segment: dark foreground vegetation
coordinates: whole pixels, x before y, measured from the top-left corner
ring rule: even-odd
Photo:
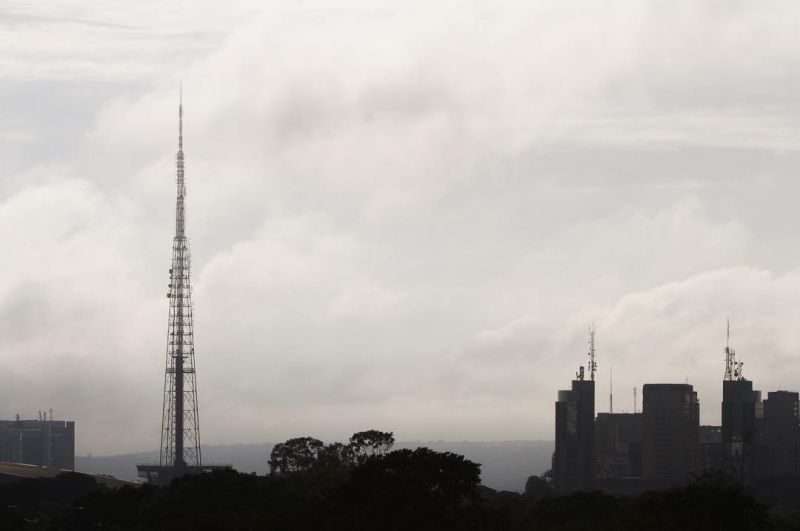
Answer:
[[[800,480],[787,479],[768,491],[775,501],[772,506],[757,500],[736,482],[722,475],[704,474],[687,487],[644,494],[635,498],[619,498],[592,491],[555,497],[546,478],[530,477],[524,494],[498,492],[479,485],[480,466],[456,454],[435,452],[426,448],[391,451],[392,435],[373,431],[354,435],[347,444],[326,445],[313,438],[298,438],[276,446],[270,457],[271,475],[259,476],[228,471],[180,478],[164,489],[147,485],[113,490],[99,487],[93,479],[79,474],[64,474],[55,478],[30,480],[0,485],[0,530],[54,529],[155,530],[378,530],[382,531],[453,530],[611,530],[800,529],[800,520],[794,511],[800,509]]]

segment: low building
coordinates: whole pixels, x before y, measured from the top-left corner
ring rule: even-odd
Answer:
[[[642,473],[642,415],[638,413],[598,413],[596,420],[596,444],[597,466],[596,473],[598,479],[641,477]]]
[[[78,474],[84,477],[93,478],[97,483],[110,488],[117,488],[128,485],[131,486],[136,484],[106,475],[78,473],[55,468],[36,465],[14,463],[0,462],[0,484],[6,484],[28,479],[53,478],[63,473]]]
[[[73,470],[75,465],[75,423],[71,421],[47,420],[17,420],[0,420],[0,462],[22,463],[64,470]]]
[[[721,426],[701,425],[699,428],[698,435],[700,450],[700,462],[702,470],[723,470],[724,466],[722,436],[722,430]]]

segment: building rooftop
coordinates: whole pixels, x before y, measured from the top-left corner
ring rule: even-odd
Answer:
[[[81,473],[73,471],[35,465],[7,462],[0,462],[0,481],[5,480],[47,478],[52,478],[63,473],[78,473],[82,475],[94,478],[98,483],[111,488],[116,488],[128,485],[134,485],[134,483],[108,476]]]

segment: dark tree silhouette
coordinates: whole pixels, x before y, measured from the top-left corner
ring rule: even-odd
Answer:
[[[319,450],[316,466],[321,470],[345,472],[353,466],[355,460],[352,449],[349,445],[337,442],[325,446]]]
[[[353,456],[358,464],[364,463],[369,458],[374,456],[386,454],[391,449],[394,444],[393,432],[383,432],[376,430],[370,430],[355,433],[351,436],[349,441]]]
[[[436,452],[426,448],[396,451],[369,456],[363,464],[353,467],[348,459],[349,445],[336,443],[326,446],[311,437],[287,441],[275,455],[276,469],[296,471],[259,476],[229,470],[179,477],[166,487],[130,486],[112,490],[97,484],[93,478],[72,474],[0,484],[0,526],[2,530],[106,529],[121,530],[248,530],[253,529],[351,531],[463,531],[600,530],[627,531],[679,529],[683,531],[714,529],[772,530],[800,528],[800,516],[784,504],[783,511],[770,511],[734,478],[717,473],[702,473],[689,485],[627,498],[595,492],[578,492],[567,495],[531,496],[544,486],[541,478],[530,479],[526,495],[479,486],[479,466],[456,454]],[[789,489],[780,496],[788,498],[800,491],[800,478],[786,478],[775,483],[775,490]]]
[[[310,437],[294,438],[274,446],[268,462],[271,474],[285,474],[311,471],[311,469],[343,472],[363,463],[368,459],[372,457],[383,455],[390,450],[394,443],[393,433],[374,430],[369,430],[355,433],[349,440],[349,444],[335,443],[324,445],[320,440]]]
[[[566,495],[554,497],[546,497],[536,503],[532,516],[534,524],[532,529],[553,530],[569,530],[582,531],[587,529],[602,531],[617,531],[628,528],[624,527],[623,504],[618,498],[596,491],[594,492],[576,492]]]
[[[551,484],[541,476],[530,476],[527,480],[525,485],[524,496],[535,499],[540,499],[545,497],[554,495],[555,492]]]
[[[276,444],[273,448],[269,461],[270,472],[273,474],[284,474],[296,472],[302,472],[310,470],[316,465],[320,451],[323,449],[324,445],[320,440],[310,437],[292,438],[283,443]]]
[[[715,471],[708,471],[697,476],[692,483],[684,487],[655,492],[648,492],[639,497],[630,518],[631,523],[642,529],[681,529],[685,530],[718,529],[764,529],[768,523],[767,507],[757,502],[745,488],[731,476]]]
[[[359,529],[372,529],[368,522],[383,522],[385,529],[467,529],[463,520],[471,511],[460,510],[477,504],[480,466],[459,455],[447,452],[439,453],[424,447],[413,450],[400,450],[368,458],[365,463],[355,468],[349,482],[342,491],[343,505],[357,508],[353,517]]]

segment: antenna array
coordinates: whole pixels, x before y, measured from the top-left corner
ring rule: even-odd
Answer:
[[[725,369],[724,380],[744,380],[743,373],[743,363],[741,360],[737,361],[735,350],[730,345],[730,320],[727,318],[726,339],[726,345],[724,350],[725,356]]]
[[[589,362],[588,369],[590,373],[591,379],[593,382],[595,379],[595,373],[597,368],[597,364],[595,360],[595,356],[596,352],[595,347],[595,327],[593,322],[590,325],[589,333],[590,337],[589,342],[589,350],[588,354],[589,358]]]

